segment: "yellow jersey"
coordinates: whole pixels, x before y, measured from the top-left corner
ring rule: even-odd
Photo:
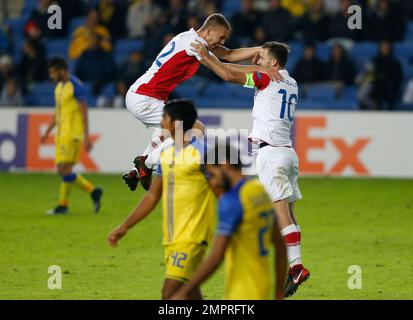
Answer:
[[[205,244],[209,244],[211,240],[215,221],[215,198],[212,191],[208,185],[207,176],[203,163],[203,158],[205,145],[199,141],[195,141],[180,150],[175,149],[175,144],[162,151],[160,159],[160,163],[157,167],[155,174],[162,177],[163,187],[162,193],[163,201],[163,245],[169,245],[186,242],[190,243]]]
[[[57,133],[56,137],[57,143],[70,141],[71,140],[83,140],[83,120],[81,111],[79,105],[79,101],[83,101],[86,100],[86,94],[85,89],[80,80],[71,75],[69,81],[65,82],[59,82],[55,89],[55,118],[57,126]]]
[[[257,179],[249,180],[244,179],[228,192],[221,197],[219,203],[219,216],[220,220],[217,235],[230,236],[231,240],[225,256],[225,289],[224,300],[264,300],[270,298],[271,284],[271,276],[269,259],[268,255],[272,241],[274,218],[273,206],[264,188]]]

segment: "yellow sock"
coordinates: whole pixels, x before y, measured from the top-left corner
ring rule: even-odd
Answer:
[[[76,177],[75,181],[74,181],[76,185],[80,187],[84,190],[89,193],[91,193],[95,187],[95,186],[84,177],[80,174],[77,174]]]
[[[68,201],[72,185],[72,183],[62,181],[60,184],[59,193],[59,205],[67,207],[69,201]]]

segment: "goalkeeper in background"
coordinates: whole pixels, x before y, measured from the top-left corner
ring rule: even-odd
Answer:
[[[61,58],[53,58],[49,63],[49,77],[56,84],[55,93],[55,111],[53,119],[40,141],[44,144],[52,130],[57,127],[55,138],[56,149],[55,154],[55,160],[58,172],[61,177],[59,205],[53,209],[47,211],[47,214],[53,215],[58,214],[64,214],[68,212],[69,196],[73,183],[80,187],[90,195],[93,202],[94,211],[98,212],[100,208],[100,201],[103,193],[102,189],[96,187],[79,173],[73,172],[73,166],[79,161],[81,146],[83,142],[88,153],[92,148],[92,144],[89,137],[88,122],[88,115],[85,90],[80,80],[70,74],[65,60]]]

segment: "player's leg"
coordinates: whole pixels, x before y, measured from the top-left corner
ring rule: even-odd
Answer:
[[[174,245],[166,246],[165,249],[166,275],[162,295],[163,299],[168,299],[173,296],[182,285],[190,279],[204,258],[207,250],[207,246],[203,244],[187,243],[179,243]],[[200,288],[197,288],[189,294],[188,299],[193,300],[202,300],[203,298]]]
[[[70,175],[72,168],[70,164],[59,162],[57,165],[57,171],[61,179],[59,190],[59,201],[57,206],[53,209],[48,210],[46,213],[49,215],[64,214],[68,212],[69,198],[71,191],[73,183],[73,179]]]
[[[59,206],[64,207],[66,203],[66,210],[60,208],[59,210],[50,210],[48,214],[54,214],[58,211],[67,211],[68,199],[72,185],[76,185],[85,191],[90,195],[94,205],[95,212],[98,212],[100,208],[100,203],[103,192],[101,188],[96,187],[82,175],[73,171],[73,166],[79,161],[80,155],[81,141],[77,140],[70,140],[64,142],[58,143],[56,147],[56,159],[58,172],[62,180],[60,188],[60,197]],[[51,212],[55,211],[55,213]]]
[[[173,279],[167,279],[169,278],[165,279],[164,284],[162,291],[162,300],[167,300],[169,299],[181,288],[184,283],[184,282]]]
[[[295,212],[295,201],[301,200],[302,196],[298,184],[298,157],[292,149],[290,155],[291,159],[290,163],[292,164],[289,179],[293,189],[293,193],[288,200],[289,202],[289,213],[293,222],[295,225],[297,232],[296,234],[297,246],[300,250],[300,261],[301,259],[301,230],[298,224]],[[303,266],[302,262],[299,264],[295,264],[291,265],[290,269],[285,290],[285,296],[287,297],[293,295],[301,284],[308,279],[310,275],[310,271]]]
[[[82,175],[83,174],[73,172],[72,167],[70,174],[73,179],[73,183],[78,187],[90,195],[92,201],[94,206],[94,210],[96,213],[100,210],[101,202],[101,198],[103,194],[103,190],[101,188],[97,187],[91,182]],[[73,164],[79,163],[78,162],[80,158],[81,144],[81,140],[71,140],[69,146],[69,151],[67,157],[67,161]]]
[[[294,285],[294,292],[303,281],[301,272],[304,268],[302,264],[300,240],[297,227],[290,212],[290,207],[289,202],[295,194],[295,189],[290,177],[292,173],[293,159],[292,154],[294,151],[288,148],[276,148],[268,146],[258,150],[257,163],[257,168],[259,179],[264,186],[273,203],[277,220],[280,228],[280,232],[286,245],[288,259],[290,266],[290,272],[295,278],[290,276],[288,284],[291,280]],[[289,293],[293,292],[289,289]],[[299,273],[296,275],[296,270]]]
[[[135,190],[140,179],[141,183],[145,190],[149,190],[151,181],[152,171],[157,163],[156,157],[152,158],[151,154],[162,145],[165,139],[164,135],[160,127],[160,123],[162,118],[164,103],[163,101],[150,97],[138,94],[135,93],[129,90],[125,100],[127,108],[131,114],[148,128],[153,128],[153,132],[151,140],[142,154],[135,158],[134,163],[136,167],[122,177],[125,182],[129,187],[131,191]]]

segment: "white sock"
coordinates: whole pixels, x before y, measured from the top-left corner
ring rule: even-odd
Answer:
[[[160,159],[161,152],[167,147],[172,145],[175,141],[170,137],[169,137],[158,145],[158,147],[153,149],[150,154],[148,152],[148,156],[145,162],[146,167],[151,168],[149,169],[154,169],[157,164],[159,163]]]
[[[298,229],[296,225],[292,224],[288,226],[281,230],[281,235],[283,238],[287,248],[287,254],[290,265],[291,266],[298,264],[302,264],[301,256],[300,239],[300,234]]]

